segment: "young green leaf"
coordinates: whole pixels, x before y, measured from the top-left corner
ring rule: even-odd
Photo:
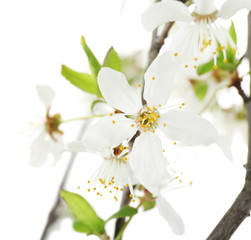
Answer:
[[[198,75],[202,75],[212,70],[214,66],[214,61],[212,58],[212,60],[206,63],[199,66],[198,65],[197,71]]]
[[[196,97],[201,101],[205,98],[208,88],[208,84],[206,82],[198,80],[192,79],[190,81],[191,85],[192,84]]]
[[[104,221],[100,218],[98,217],[96,213],[87,201],[81,196],[77,194],[62,190],[61,190],[60,194],[67,204],[75,218],[76,218],[77,222],[81,222],[83,225],[80,227],[78,223],[77,227],[84,229],[89,233],[87,234],[93,234],[97,235],[101,234],[105,232],[104,225]],[[87,227],[82,227],[85,225]]]
[[[85,224],[81,222],[77,221],[76,220],[73,224],[73,228],[76,232],[85,233],[88,235],[93,233],[93,230]]]
[[[117,212],[111,216],[105,221],[106,223],[112,219],[117,218],[123,218],[128,216],[130,217],[134,215],[138,212],[137,209],[134,208],[129,206],[125,206],[123,207]]]
[[[121,61],[117,53],[114,49],[115,48],[111,47],[106,54],[103,64],[103,67],[108,67],[118,71],[121,71]]]
[[[84,91],[92,94],[96,94],[97,92],[97,84],[95,80],[94,80],[92,76],[86,73],[80,73],[73,70],[64,65],[62,65],[61,72],[61,74],[75,86]]]
[[[151,209],[155,207],[156,203],[157,202],[153,200],[153,201],[144,200],[142,204],[143,205],[144,211],[150,210]]]
[[[235,44],[237,44],[237,37],[234,23],[233,22],[232,20],[231,22],[231,26],[229,30],[229,33]]]
[[[85,39],[82,35],[81,40],[81,44],[87,56],[89,63],[90,68],[92,72],[92,74],[96,81],[98,74],[99,70],[100,72],[101,66],[101,65],[91,50],[86,43]]]

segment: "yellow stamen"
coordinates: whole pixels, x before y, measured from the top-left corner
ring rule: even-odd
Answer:
[[[138,84],[138,87],[141,87],[141,84]]]
[[[115,124],[115,121],[113,119],[112,123]]]

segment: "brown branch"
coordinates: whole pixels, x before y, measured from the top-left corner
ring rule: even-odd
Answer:
[[[60,192],[63,188],[68,179],[69,175],[77,155],[77,153],[72,153],[71,158],[70,156],[69,162],[66,169],[61,183],[58,190],[57,197],[57,198],[53,206],[48,215],[48,218],[45,226],[41,236],[40,240],[46,240],[49,234],[49,231],[51,227],[60,217],[58,211],[58,209],[60,209],[62,202],[60,195]],[[78,135],[77,140],[81,140],[82,137],[88,126],[90,121],[85,121]]]
[[[250,216],[251,206],[251,104],[250,97],[247,97],[241,86],[240,82],[234,85],[243,99],[247,116],[248,126],[249,130],[248,131],[249,135],[248,144],[248,153],[247,164],[245,165],[246,171],[245,183],[243,188],[236,199],[232,205],[206,240],[228,240],[233,235],[236,230],[245,219],[246,217]],[[249,12],[248,21],[249,30],[248,41],[248,47],[246,55],[245,55],[248,59],[251,65],[251,29],[250,31],[251,25],[251,15]]]

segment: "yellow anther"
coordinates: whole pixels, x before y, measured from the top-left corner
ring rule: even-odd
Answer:
[[[178,53],[174,53],[174,56],[178,56]]]
[[[150,109],[150,107],[145,108],[147,109],[148,112]]]
[[[110,181],[113,183],[114,185],[114,181]]]
[[[221,49],[218,47],[217,46],[216,51],[219,51]]]
[[[153,133],[155,133],[155,130],[152,130]]]
[[[136,85],[139,87],[141,87],[141,84]]]
[[[124,159],[124,161],[127,161],[128,160],[126,156]]]
[[[105,188],[107,188],[106,184],[104,187]]]
[[[112,191],[109,191],[109,193],[112,193]]]
[[[131,123],[131,127],[134,127],[136,125],[132,124]]]
[[[96,189],[97,188],[93,188],[94,192]]]
[[[115,195],[114,198],[117,202],[118,200],[116,196]]]
[[[99,195],[102,196],[102,194]]]
[[[158,107],[161,107],[163,105],[159,104]]]
[[[236,49],[232,49],[232,50],[235,54],[236,50]]]
[[[134,202],[135,202],[135,199],[131,200]]]
[[[213,66],[214,69],[218,69],[218,66],[216,65]]]
[[[196,61],[199,59],[196,57],[193,59]]]
[[[120,188],[120,191],[123,191],[123,188]]]
[[[189,184],[191,186],[193,184],[191,180]]]
[[[90,189],[87,189],[88,192],[90,192]]]
[[[194,66],[195,70],[197,67],[195,64]]]
[[[142,121],[143,120],[142,117],[138,117],[140,118],[137,120]]]
[[[88,180],[88,183],[90,183],[90,180]]]
[[[184,103],[180,104],[183,106],[186,104]]]
[[[112,181],[114,178],[115,177],[112,177]]]
[[[143,128],[146,126],[142,124],[141,123],[140,127]]]
[[[226,63],[229,61],[226,59],[224,59],[223,62]]]
[[[143,119],[145,120],[147,117],[148,116],[144,116]]]
[[[156,109],[156,107],[153,107],[154,112]]]
[[[216,55],[216,51],[214,51],[213,54]]]
[[[220,49],[224,50],[225,48],[225,46],[221,46],[223,47]]]
[[[161,150],[164,152],[165,152],[165,150]]]
[[[127,150],[129,150],[129,147],[126,147]]]
[[[109,182],[108,185],[111,185],[111,182]]]
[[[98,195],[101,193],[97,192],[97,196]]]
[[[113,113],[110,113],[109,116],[113,116]]]
[[[180,183],[182,183],[182,180],[179,180]]]
[[[112,123],[115,124],[115,121],[113,119]]]
[[[132,194],[129,195],[132,199],[133,195]]]
[[[180,176],[176,176],[175,179],[178,179],[179,177]]]
[[[127,187],[130,185],[128,184],[124,185]]]
[[[80,189],[80,186],[78,186],[78,189]]]
[[[155,77],[153,75],[152,80],[155,80]]]
[[[183,107],[179,106],[179,110],[180,109]]]
[[[157,118],[160,118],[160,115],[156,115]]]
[[[123,148],[125,147],[121,146],[118,148],[122,151],[125,149]]]
[[[185,68],[188,68],[188,65],[185,65]]]
[[[164,123],[163,126],[166,127],[166,123]]]
[[[174,146],[175,145],[178,143],[174,142]]]

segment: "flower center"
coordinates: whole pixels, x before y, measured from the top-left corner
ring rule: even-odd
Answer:
[[[143,131],[143,132],[150,131],[155,132],[155,130],[158,126],[158,120],[160,117],[159,111],[154,107],[153,108],[147,107],[140,112],[140,113],[137,118],[137,122],[139,129]]]

